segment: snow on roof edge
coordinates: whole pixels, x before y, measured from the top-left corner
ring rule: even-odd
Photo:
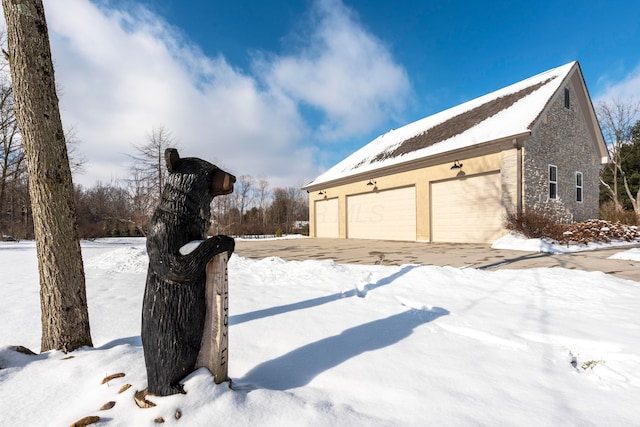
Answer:
[[[413,122],[380,135],[318,176],[302,188],[307,188],[391,166],[409,162],[418,159],[425,158],[474,145],[502,138],[506,135],[494,133],[489,129],[491,122],[516,110],[510,117],[512,126],[503,133],[520,134],[530,130],[531,126],[576,65],[579,61],[574,61],[540,73],[497,90]],[[436,126],[490,102],[536,85],[539,86],[508,107],[494,115],[484,119],[471,129],[428,147],[386,161],[370,162],[372,157],[393,149],[409,139],[425,133]],[[514,114],[518,120],[514,124]]]

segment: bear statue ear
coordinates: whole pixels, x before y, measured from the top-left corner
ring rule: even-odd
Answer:
[[[165,151],[165,158],[167,170],[171,173],[173,173],[177,168],[178,163],[180,159],[177,149],[173,148],[167,148]]]

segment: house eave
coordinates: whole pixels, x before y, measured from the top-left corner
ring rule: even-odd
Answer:
[[[467,159],[483,155],[502,151],[510,148],[517,147],[526,139],[531,136],[531,131],[527,131],[518,134],[489,141],[479,143],[462,148],[412,160],[354,174],[336,179],[315,183],[313,182],[302,187],[302,189],[310,192],[350,184],[356,182],[390,175],[459,160]]]

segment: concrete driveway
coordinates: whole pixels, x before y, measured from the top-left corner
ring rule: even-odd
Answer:
[[[544,267],[559,267],[589,271],[601,271],[621,278],[640,281],[640,262],[606,259],[614,254],[631,247],[616,248],[567,254],[553,254],[507,250],[493,249],[487,244],[426,243],[351,239],[300,238],[279,240],[236,240],[236,253],[241,256],[252,258],[261,258],[275,256],[288,260],[321,260],[332,259],[337,263],[395,265],[412,264],[478,268],[479,269],[518,269]]]

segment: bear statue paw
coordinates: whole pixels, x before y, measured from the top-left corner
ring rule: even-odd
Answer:
[[[219,240],[219,242],[217,246],[218,247],[220,251],[219,250],[220,253],[225,252],[227,252],[228,257],[230,258],[235,249],[235,240],[231,237],[224,235],[220,235],[216,236]]]

